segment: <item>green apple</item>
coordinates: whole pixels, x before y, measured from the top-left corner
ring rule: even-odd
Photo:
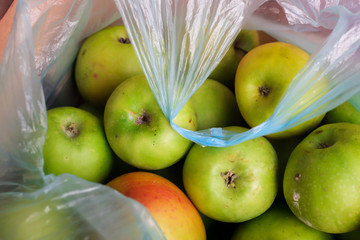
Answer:
[[[113,158],[113,154],[107,141],[102,123],[96,116],[84,110],[73,107],[59,107],[47,110],[48,128],[43,150],[44,160],[44,170],[45,174],[50,174],[59,175],[65,173],[69,173],[77,176],[89,181],[98,182],[105,181],[111,170]]]
[[[286,201],[290,208],[297,217],[308,225],[318,230],[330,233],[344,233],[352,231],[360,227],[360,158],[360,125],[349,123],[334,123],[323,125],[314,130],[299,143],[291,154],[286,167],[284,175],[283,190]]]
[[[201,213],[215,220],[225,222],[239,222],[246,221],[258,216],[266,211],[272,205],[277,193],[277,157],[274,149],[267,139],[263,137],[259,137],[230,147],[204,147],[197,144],[193,145],[188,154],[185,160],[183,168],[183,181],[186,192],[191,200]],[[245,128],[233,126],[235,127],[226,127],[223,129],[240,133],[249,130]]]
[[[239,224],[237,228],[233,233],[232,240],[334,240],[333,235],[319,231],[308,226],[295,217],[291,211],[285,206],[276,205],[271,207],[268,211],[256,218],[251,220],[244,223]]]
[[[144,75],[140,75],[124,81],[117,87],[111,95],[105,107],[104,114],[104,123],[106,135],[110,146],[119,158],[131,165],[141,169],[155,170],[168,167],[180,160],[187,152],[192,145],[191,141],[183,137],[172,128],[168,120],[163,113],[153,93],[150,88]],[[186,129],[197,130],[197,119],[191,101],[188,101],[173,121],[179,126]]]
[[[0,214],[0,239],[5,240],[44,239],[49,239],[60,240],[64,239],[73,240],[79,239],[79,234],[77,234],[76,224],[70,224],[70,220],[76,220],[73,213],[67,208],[61,208],[58,202],[51,198],[40,197],[35,200],[33,199],[25,199],[25,196],[21,200],[2,202]]]
[[[240,61],[245,54],[260,44],[259,33],[255,30],[248,30],[242,29],[233,43],[220,62],[213,71],[210,75],[209,78],[213,79],[220,82],[232,90],[234,89],[234,81],[237,67]]]
[[[244,119],[250,127],[254,127],[260,124],[269,118],[272,114],[284,93],[295,76],[299,72],[309,59],[309,55],[301,49],[293,45],[282,42],[271,42],[259,46],[250,51],[244,56],[239,64],[236,75],[235,84],[235,94],[240,111]],[[286,138],[307,133],[319,125],[325,114],[323,114],[287,130],[268,135],[269,138]]]
[[[211,79],[207,79],[199,89],[192,95],[191,100],[195,109],[197,115],[198,125],[198,130],[208,129],[214,127],[223,127],[235,125],[243,125],[243,120],[237,105],[236,99],[234,93],[227,87],[223,84],[217,81]]]
[[[360,112],[348,101],[347,101],[328,112],[327,112],[324,118],[324,122],[326,123],[347,122],[356,124],[360,124]]]
[[[75,79],[80,95],[87,101],[97,106],[104,106],[108,98],[117,85],[126,79],[136,75],[143,74],[142,68],[127,34],[125,27],[117,25],[107,27],[95,33],[84,40],[78,53],[75,65]]]

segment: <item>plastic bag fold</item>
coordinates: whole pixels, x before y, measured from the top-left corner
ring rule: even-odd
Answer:
[[[42,150],[47,129],[46,104],[52,97],[56,88],[65,80],[64,76],[68,76],[82,40],[87,36],[119,19],[119,13],[112,1],[86,1],[76,0],[60,1],[18,0],[12,28],[0,63],[0,239],[8,240],[27,239],[164,239],[163,234],[146,208],[135,201],[122,195],[114,190],[101,184],[92,183],[68,174],[58,176],[44,175]]]
[[[144,207],[105,186],[89,182],[67,174],[59,176],[44,176],[42,150],[47,128],[46,109],[54,103],[71,79],[72,64],[83,39],[122,17],[150,85],[164,113],[174,128],[185,137],[199,144],[209,146],[229,146],[249,139],[287,129],[331,109],[348,99],[360,111],[359,57],[360,19],[359,1],[332,1],[328,0],[308,1],[275,1],[282,11],[266,12],[270,9],[264,7],[268,0],[148,0],[144,1],[120,0],[18,0],[14,23],[0,65],[0,239],[14,239],[22,237],[16,233],[33,233],[26,236],[27,239],[129,239],[164,239],[163,235]],[[317,41],[305,41],[304,48],[312,54],[309,62],[297,75],[272,116],[264,123],[240,134],[217,128],[194,132],[179,127],[171,121],[220,61],[240,30],[245,27],[254,28],[271,32],[281,39],[300,44],[298,32],[326,36]]]
[[[244,133],[235,133],[216,128],[198,131],[192,131],[181,128],[172,121],[183,106],[206,79],[227,51],[236,36],[253,14],[265,1],[227,0],[223,1],[211,0],[134,1],[128,0],[115,0],[118,7],[150,86],[162,110],[174,129],[183,136],[201,145],[223,147],[237,144],[250,139],[282,131],[290,128],[328,111],[347,100],[360,91],[359,46],[360,41],[359,26],[360,11],[358,1],[344,1],[336,2],[323,0],[315,1],[277,1],[278,5],[284,10],[285,22],[289,26],[281,28],[295,32],[304,31],[315,31],[328,33],[327,39],[311,52],[311,57],[307,64],[296,76],[272,115],[268,120]],[[255,26],[261,30],[268,30],[267,26],[273,29],[274,25]]]

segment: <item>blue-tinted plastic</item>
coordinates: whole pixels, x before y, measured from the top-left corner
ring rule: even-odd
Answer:
[[[113,189],[100,184],[92,183],[68,174],[58,176],[44,175],[42,151],[47,128],[46,109],[46,98],[51,96],[55,88],[71,68],[81,41],[85,36],[109,24],[119,17],[119,13],[112,1],[50,1],[18,0],[14,21],[0,64],[0,240],[47,239],[58,240],[77,239],[165,239],[158,226],[146,208],[137,202],[122,195]]]
[[[201,85],[223,56],[237,34],[251,16],[252,12],[267,0],[152,0],[144,1],[122,0],[70,0],[66,1],[30,0],[18,0],[14,23],[0,63],[0,239],[16,239],[16,233],[26,233],[26,239],[119,239],[163,239],[163,235],[145,208],[108,187],[85,181],[74,176],[65,174],[57,177],[51,175],[45,176],[42,169],[43,165],[42,151],[47,127],[45,107],[67,81],[72,65],[82,41],[85,37],[118,19],[122,15],[150,84],[164,113],[177,131],[186,137],[202,145],[227,146],[249,139],[283,130],[333,108],[348,99],[360,110],[359,62],[359,13],[360,5],[358,1],[277,1],[285,8],[290,25],[285,28],[297,31],[316,31],[319,25],[334,31],[312,56],[307,65],[297,76],[272,117],[262,124],[242,134],[225,131],[217,128],[195,132],[182,129],[173,124],[172,120],[191,96]],[[256,26],[264,30],[271,30],[270,25]],[[339,6],[328,7],[334,3]],[[311,94],[315,89],[317,94]]]
[[[324,28],[332,31],[323,44],[311,54],[311,58],[303,69],[296,76],[272,115],[268,120],[244,133],[235,133],[218,129],[208,129],[195,132],[178,127],[172,121],[183,106],[206,79],[227,51],[230,45],[249,17],[265,1],[227,0],[218,1],[214,0],[205,1],[197,0],[169,0],[147,1],[116,0],[118,6],[149,83],[163,111],[175,130],[185,137],[201,145],[222,147],[237,144],[246,140],[286,130],[326,112],[347,100],[360,90],[360,27],[360,4],[356,1],[348,1],[338,2],[336,6],[333,1],[291,1],[281,0],[277,2],[286,9],[286,16],[292,26],[287,28],[296,31],[314,31],[318,28]],[[267,24],[257,27],[262,30],[267,30]],[[357,100],[353,98],[351,102],[355,105]]]
[[[353,96],[353,97],[349,99],[349,101],[360,113],[360,92],[356,94]]]

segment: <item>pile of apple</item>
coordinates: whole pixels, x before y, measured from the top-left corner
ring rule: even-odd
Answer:
[[[221,239],[252,240],[263,239],[292,240],[359,239],[360,213],[360,113],[348,102],[327,113],[285,131],[246,141],[234,146],[221,148],[200,146],[184,138],[173,130],[161,110],[148,84],[127,34],[124,26],[110,26],[85,39],[76,59],[74,77],[83,103],[78,106],[63,106],[48,110],[48,129],[44,149],[44,170],[46,174],[56,174],[71,173],[86,180],[104,184],[142,203],[150,212],[168,239]],[[178,126],[195,131],[218,126],[236,132],[242,132],[258,125],[269,117],[293,78],[309,59],[309,55],[303,50],[287,43],[275,41],[263,42],[259,31],[242,30],[225,56],[210,76],[185,105],[174,121]]]

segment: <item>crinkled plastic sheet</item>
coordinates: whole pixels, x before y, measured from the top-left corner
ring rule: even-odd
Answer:
[[[56,86],[61,85],[71,68],[82,39],[92,33],[111,23],[120,17],[113,1],[79,1],[62,1],[18,0],[14,21],[0,65],[0,240],[49,239],[165,239],[153,218],[144,206],[106,186],[86,181],[68,174],[58,176],[44,175],[42,152],[47,126],[45,99],[50,99]]]
[[[262,8],[266,0],[168,0],[146,1],[116,0],[116,2],[148,81],[161,108],[175,130],[185,137],[201,145],[222,147],[236,144],[254,138],[286,130],[328,111],[349,99],[360,111],[357,94],[360,90],[360,26],[360,4],[357,0],[341,1],[320,0],[316,1],[304,1],[277,0],[278,8]],[[325,41],[307,45],[312,49],[310,60],[296,76],[271,117],[261,124],[243,133],[236,133],[217,128],[208,129],[195,132],[181,128],[172,121],[183,106],[206,79],[224,55],[237,34],[245,25],[266,31],[280,29],[287,32],[289,41],[297,39],[299,32],[317,32],[326,36]],[[257,19],[257,22],[246,24],[247,20]],[[265,17],[265,21],[258,20]]]
[[[151,87],[164,113],[175,129],[184,136],[202,145],[226,146],[289,128],[329,110],[349,99],[360,111],[360,97],[359,70],[360,7],[358,1],[289,1],[282,0],[272,1],[279,6],[270,8],[262,3],[269,4],[270,0],[151,0],[144,1],[118,0],[18,0],[14,23],[0,65],[0,238],[14,240],[16,233],[27,232],[26,239],[163,239],[163,235],[150,215],[143,206],[105,186],[85,181],[74,176],[66,174],[56,177],[52,175],[44,176],[42,150],[47,127],[46,106],[56,101],[57,95],[70,80],[71,68],[82,40],[94,32],[118,20],[121,14]],[[311,59],[295,79],[272,116],[264,123],[241,134],[224,131],[220,128],[194,132],[179,128],[172,121],[182,107],[200,86],[224,55],[237,34],[244,27],[264,30],[271,34],[302,46],[311,53]],[[297,41],[300,32],[326,36],[325,41]]]

